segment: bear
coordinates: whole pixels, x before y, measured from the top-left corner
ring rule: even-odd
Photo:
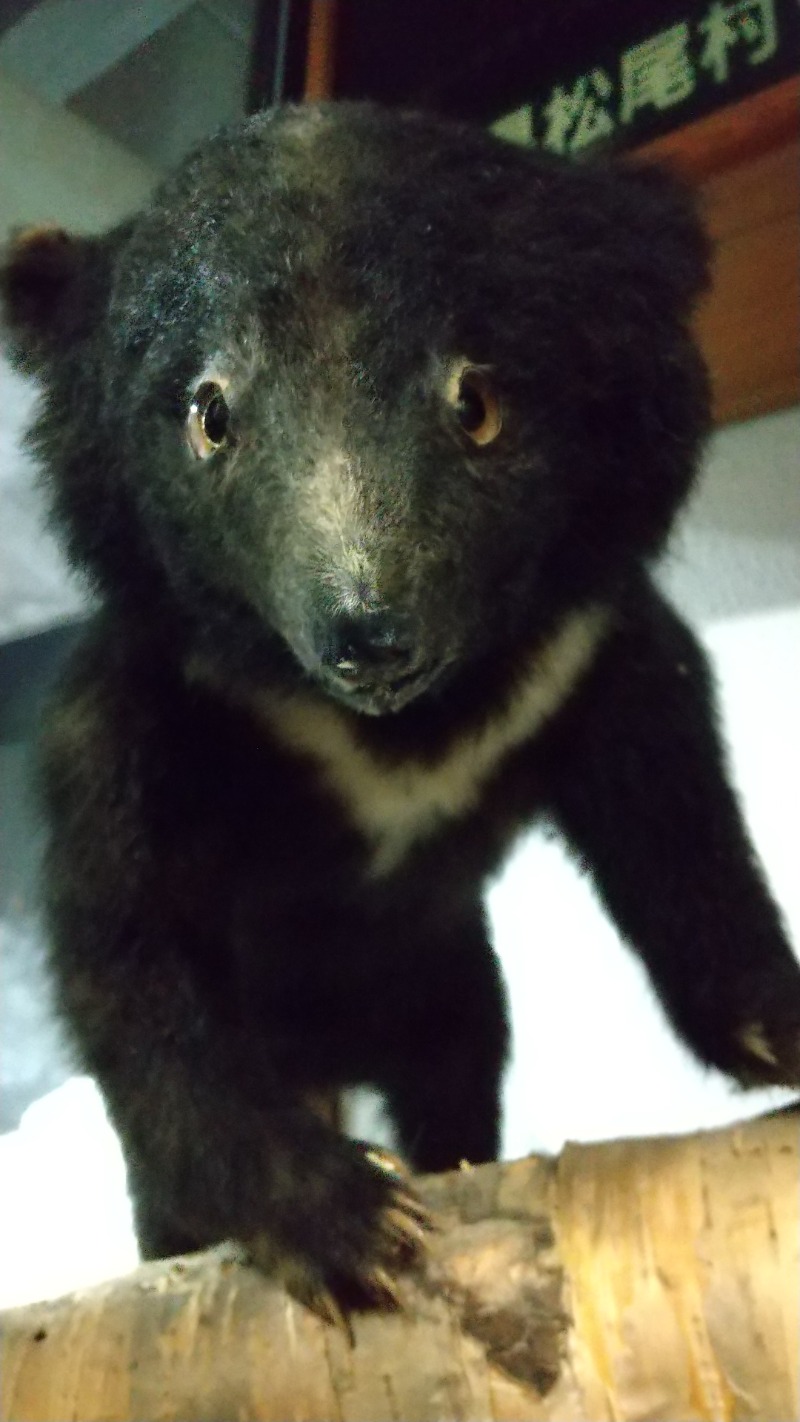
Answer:
[[[709,251],[691,197],[664,171],[608,159],[573,163],[436,115],[337,102],[265,110],[207,140],[162,185],[147,208],[101,237],[39,227],[17,235],[1,275],[6,337],[17,366],[37,375],[42,399],[30,437],[71,560],[89,576],[99,604],[46,715],[41,744],[42,792],[49,830],[43,880],[53,983],[81,1063],[98,1080],[123,1146],[142,1256],[156,1259],[234,1239],[263,1270],[284,1266],[298,1295],[322,1309],[396,1305],[399,1273],[423,1257],[430,1220],[402,1167],[337,1131],[318,1101],[360,1082],[383,1091],[404,1162],[432,1173],[496,1158],[508,1029],[504,988],[487,927],[483,891],[517,837],[537,820],[552,826],[585,868],[622,936],[644,963],[671,1025],[700,1061],[746,1084],[800,1083],[800,973],[729,783],[709,667],[696,639],[655,587],[651,569],[694,482],[709,423],[709,382],[689,322],[708,281]]]

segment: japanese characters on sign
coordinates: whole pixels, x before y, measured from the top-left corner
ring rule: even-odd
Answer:
[[[776,55],[780,44],[778,0],[713,0],[704,11],[698,9],[693,19],[681,19],[619,52],[610,63],[595,64],[573,80],[554,84],[547,97],[531,106],[533,142],[561,153],[577,153],[599,142],[625,141],[626,131],[645,118],[673,113],[676,124],[686,120],[678,111],[706,90],[721,90],[735,82],[742,69],[764,66]],[[719,92],[718,102],[727,98]]]

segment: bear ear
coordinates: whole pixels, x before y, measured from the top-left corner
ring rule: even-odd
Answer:
[[[104,238],[73,237],[56,225],[38,225],[18,231],[13,237],[0,263],[0,302],[2,306],[3,326],[13,360],[24,369],[37,370],[52,357],[66,350],[91,329],[99,292],[105,289],[106,262],[101,256]]]
[[[688,316],[711,283],[712,244],[701,222],[697,195],[686,183],[658,165],[617,162],[616,171],[626,191],[628,239],[639,243],[642,256],[654,270],[653,275],[663,290],[669,294],[674,311],[681,317]]]

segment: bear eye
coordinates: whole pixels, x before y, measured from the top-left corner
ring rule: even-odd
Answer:
[[[453,373],[448,386],[448,397],[461,427],[475,444],[482,446],[492,442],[499,434],[502,427],[502,413],[500,401],[492,379],[486,370],[465,364]]]
[[[221,387],[216,381],[206,381],[199,386],[192,399],[189,410],[186,429],[188,442],[197,459],[207,459],[222,447],[229,442],[230,412]]]

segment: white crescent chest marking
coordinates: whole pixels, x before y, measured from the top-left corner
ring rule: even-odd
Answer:
[[[358,739],[354,714],[309,693],[262,692],[254,699],[258,717],[285,748],[315,763],[326,788],[333,793],[351,823],[372,846],[372,873],[378,877],[396,868],[413,844],[431,833],[443,820],[461,817],[477,804],[484,786],[509,753],[531,739],[561,707],[591,663],[611,621],[607,608],[591,607],[569,615],[545,645],[532,656],[502,708],[477,730],[463,732],[433,763],[411,758],[396,764],[385,763]]]

